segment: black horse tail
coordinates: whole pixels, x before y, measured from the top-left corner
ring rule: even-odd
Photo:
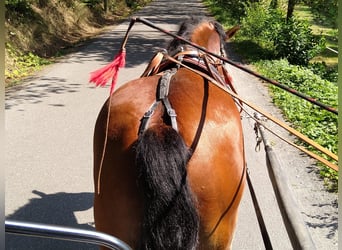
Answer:
[[[179,133],[171,127],[165,125],[149,127],[139,138],[136,147],[136,163],[140,173],[139,182],[144,193],[145,207],[141,240],[139,249],[172,249],[187,250],[195,249],[198,243],[199,227],[199,216],[197,210],[195,197],[194,199],[187,180],[187,171],[186,167],[190,157],[190,152]]]

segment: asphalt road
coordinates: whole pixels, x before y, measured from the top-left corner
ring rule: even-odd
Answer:
[[[12,88],[6,91],[5,113],[6,143],[6,152],[5,156],[6,170],[5,212],[7,219],[12,219],[68,226],[84,229],[93,229],[92,201],[93,197],[92,166],[92,140],[94,124],[98,113],[109,92],[109,88],[94,88],[88,81],[90,72],[109,62],[117,51],[128,25],[128,20],[113,28],[80,48],[26,81],[19,87]],[[274,139],[271,140],[284,159],[295,195],[311,233],[317,249],[337,249],[337,195],[324,192],[313,169],[313,161]],[[243,119],[246,148],[246,155],[248,165],[274,249],[292,249],[281,218],[265,165],[265,154],[262,149],[258,154],[254,150],[256,141],[252,121],[244,115]],[[134,27],[127,44],[126,67],[120,71],[118,81],[119,85],[139,76],[143,71],[157,47],[163,47],[170,38],[138,22]],[[180,22],[188,15],[206,15],[206,9],[196,0],[184,2],[157,0],[136,14],[170,31],[176,31]],[[237,231],[233,244],[233,249],[264,249],[262,239],[248,189],[247,188],[241,206]],[[281,116],[270,102],[266,88],[260,81],[230,66],[234,81],[241,96],[254,102],[275,115]],[[6,240],[6,249],[98,249],[89,245],[15,236],[8,236]]]

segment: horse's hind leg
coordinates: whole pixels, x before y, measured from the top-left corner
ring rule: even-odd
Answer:
[[[204,230],[202,226],[201,237],[201,243],[199,249],[202,250],[231,250],[232,248],[232,243],[234,236],[236,226],[237,216],[237,211],[231,211],[228,216],[228,217],[223,219],[220,224],[215,230],[214,232],[208,233],[208,230]]]
[[[96,230],[112,235],[127,243],[133,248],[137,246],[140,233],[140,226],[142,215],[142,205],[141,196],[136,183],[136,175],[135,170],[132,164],[130,154],[123,154],[118,157],[110,146],[106,147],[110,153],[112,151],[112,155],[107,157],[104,162],[101,176],[100,193],[95,192],[94,205],[94,214]]]

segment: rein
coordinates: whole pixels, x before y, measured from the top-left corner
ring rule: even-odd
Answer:
[[[311,97],[299,92],[296,90],[288,87],[274,80],[268,78],[259,74],[232,61],[225,57],[221,56],[209,51],[204,48],[189,41],[180,36],[174,34],[159,27],[155,25],[151,22],[143,18],[137,17],[133,17],[131,22],[135,22],[137,21],[145,24],[166,34],[182,41],[208,54],[234,66],[265,81],[285,90],[314,104],[324,109],[337,115],[338,111],[334,108],[322,103]]]
[[[105,156],[108,133],[110,110],[112,95],[116,82],[119,69],[124,67],[126,51],[125,47],[128,39],[128,35],[134,24],[138,21],[169,35],[186,43],[201,51],[205,52],[203,57],[207,70],[210,75],[191,67],[201,65],[198,62],[194,63],[188,57],[185,61],[181,51],[178,59],[173,58],[164,51],[158,53],[152,60],[141,77],[152,75],[160,72],[163,58],[176,64],[192,71],[208,80],[221,89],[231,95],[239,103],[242,110],[242,102],[267,118],[320,151],[336,161],[338,161],[338,157],[334,154],[320,145],[284,123],[237,95],[236,91],[230,81],[227,81],[228,77],[224,64],[222,68],[225,80],[218,74],[214,74],[209,62],[214,57],[222,61],[230,64],[246,72],[302,98],[334,114],[338,114],[337,110],[297,91],[254,72],[224,57],[211,52],[202,47],[187,40],[180,36],[176,35],[157,26],[143,18],[137,17],[133,17],[130,22],[118,54],[111,63],[102,68],[91,73],[90,82],[94,82],[98,86],[103,86],[111,79],[111,87],[108,108],[106,132],[102,156],[99,169],[97,184],[97,193],[100,194],[100,186],[103,161]],[[290,142],[286,141],[334,170],[338,171],[338,166],[311,152]],[[262,124],[265,128],[273,133],[269,128]],[[198,53],[196,50],[190,53]]]
[[[195,44],[179,36],[165,30],[155,25],[151,22],[143,18],[136,17],[138,18],[133,18],[134,22],[137,21],[141,22],[151,27],[169,35],[186,43],[212,56],[230,64],[244,71],[270,83],[304,99],[326,110],[335,114],[339,114],[337,110],[324,104],[319,102],[313,98],[305,95],[276,81],[267,78],[244,67],[226,58],[211,52],[202,47]],[[218,87],[227,92],[236,99],[263,115],[292,134],[296,136],[305,142],[319,150],[321,152],[333,159],[333,160],[338,161],[338,156],[324,148],[320,145],[304,135],[269,114],[263,111],[254,105],[245,100],[232,91],[223,87],[214,79],[210,80],[210,77],[205,79],[207,79],[213,83]],[[285,139],[282,139],[319,161],[331,168],[338,171],[338,166],[311,152],[290,142]],[[164,56],[168,59],[178,64],[191,70],[204,77],[208,76],[201,72],[188,67],[181,62],[175,59],[164,53]],[[267,130],[271,131],[271,130],[263,125]]]
[[[305,95],[278,82],[267,78],[240,65],[224,57],[218,55],[209,51],[204,48],[193,43],[183,38],[154,25],[153,23],[146,20],[147,19],[136,17],[138,18],[133,18],[134,22],[137,21],[141,22],[149,26],[169,35],[186,43],[208,54],[232,65],[238,68],[263,80],[283,89],[316,105],[326,110],[335,114],[338,114],[338,111],[334,108],[326,105],[318,101],[311,97]],[[338,157],[334,154],[320,145],[299,132],[272,116],[261,110],[254,105],[243,99],[236,94],[231,91],[224,88],[215,82],[212,81],[215,85],[219,87],[241,102],[244,103],[251,108],[262,114],[270,120],[282,127],[292,134],[296,136],[317,149],[323,153],[338,162]],[[301,150],[322,163],[335,170],[338,171],[338,165],[333,164],[321,157],[305,149],[287,141],[288,140],[283,139],[292,145]],[[169,56],[168,57],[169,60],[176,60]],[[186,65],[177,62],[184,67]],[[193,70],[189,66],[188,69]],[[201,75],[199,71],[196,72]],[[267,130],[271,131],[268,127]]]
[[[205,78],[211,82],[216,86],[222,90],[226,92],[236,99],[245,104],[262,115],[275,123],[289,132],[317,149],[326,155],[337,161],[338,161],[338,157],[334,154],[317,143],[286,124],[282,122],[278,119],[272,116],[266,112],[262,110],[248,101],[239,96],[235,93],[229,89],[223,86],[219,83],[215,79],[204,73],[188,66],[181,62],[166,54],[164,54],[165,58],[178,64],[200,75]],[[331,168],[338,171],[338,166],[311,152],[290,142],[285,139],[283,139],[292,145],[319,161]],[[272,131],[266,125],[257,120],[255,121],[259,123],[270,131]]]

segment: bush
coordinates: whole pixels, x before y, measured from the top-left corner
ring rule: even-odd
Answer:
[[[318,75],[323,79],[327,80],[333,83],[337,84],[338,77],[338,73],[337,66],[333,67],[329,67],[326,63],[322,62],[316,62],[314,63],[310,63],[308,66],[309,69],[313,72]]]
[[[82,0],[82,2],[88,6],[90,8],[94,8],[98,5],[99,5],[104,1],[100,0]]]
[[[31,1],[23,0],[6,0],[5,3],[5,7],[7,11],[10,11],[19,13],[24,14],[31,11],[30,2]]]
[[[282,110],[284,115],[293,125],[296,129],[332,152],[338,154],[338,116],[332,113],[322,109],[311,103],[279,88],[271,85],[272,97],[275,104]],[[321,78],[309,69],[299,66],[289,64],[287,60],[259,61],[256,65],[259,72],[267,77],[279,81],[283,84],[309,96],[331,107],[337,108],[338,102],[338,89],[337,85]],[[337,182],[338,178],[336,171],[326,168],[328,167],[322,166],[321,174],[324,178],[328,178],[333,182]],[[310,147],[309,149],[318,153],[314,148]]]
[[[311,7],[314,13],[316,18],[322,21],[322,19],[326,22],[331,24],[334,28],[338,28],[338,0],[305,0],[304,3]]]
[[[254,2],[256,3],[251,3],[245,6],[245,10],[246,14],[242,19],[241,26],[241,35],[249,40],[255,42],[263,49],[270,52],[267,56],[274,54],[274,44],[273,40],[274,34],[277,34],[281,28],[281,23],[283,19],[283,15],[280,10],[270,9],[264,3]]]
[[[310,60],[325,48],[325,42],[324,38],[319,38],[313,35],[308,22],[299,20],[292,18],[288,21],[286,21],[285,14],[278,9],[272,9],[267,6],[268,3],[263,3],[263,1],[251,3],[245,6],[246,15],[242,19],[242,23],[241,36],[245,39],[251,40],[257,43],[259,47],[265,51],[266,55],[261,55],[262,57],[267,56],[275,59],[286,58],[291,64],[307,66]]]
[[[230,13],[232,17],[233,18],[239,21],[241,18],[241,17],[245,16],[245,4],[249,2],[249,0],[215,0],[217,1],[219,6],[225,6],[225,9],[229,10]]]
[[[278,33],[274,33],[274,37],[273,40],[275,48],[275,55],[279,58],[286,58],[290,64],[307,66],[310,60],[321,52],[325,47],[325,39],[314,36],[308,22],[304,21],[300,21],[294,18],[292,18],[285,22],[285,18],[280,29]]]

